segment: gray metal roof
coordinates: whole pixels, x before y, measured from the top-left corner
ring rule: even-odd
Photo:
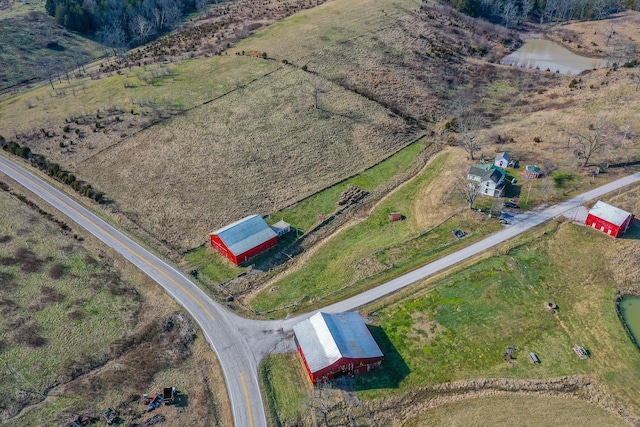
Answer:
[[[260,215],[251,215],[210,233],[218,236],[232,253],[237,256],[271,239],[276,236],[275,232],[271,229]]]
[[[500,168],[493,165],[473,165],[469,171],[469,175],[477,176],[480,180],[481,183],[487,180],[490,180],[497,184],[505,175],[504,171]]]
[[[621,226],[627,218],[631,215],[630,213],[601,201],[597,201],[595,205],[591,209],[589,213],[608,222],[618,226]]]
[[[316,372],[331,365],[342,358],[366,358],[383,357],[382,353],[359,314],[351,312],[332,314],[319,312],[309,318],[293,326],[294,332],[311,372]]]

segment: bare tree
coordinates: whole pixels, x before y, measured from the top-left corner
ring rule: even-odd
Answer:
[[[320,96],[328,92],[325,81],[318,79],[312,79],[303,82],[302,91],[304,96],[311,96],[313,100],[313,105],[315,109],[320,109],[319,104],[319,100]]]
[[[456,121],[455,130],[461,134],[460,146],[465,149],[469,155],[470,160],[475,160],[475,154],[482,148],[479,139],[479,132],[484,126],[484,120],[481,116],[475,115],[468,115]]]
[[[145,42],[149,37],[155,33],[155,29],[154,24],[140,14],[136,14],[130,22],[129,27],[132,36],[140,42]]]
[[[578,155],[584,159],[582,166],[586,167],[591,157],[600,152],[609,145],[609,142],[606,133],[606,126],[600,123],[601,124],[591,124],[588,126],[586,131],[572,131],[568,132],[569,136],[576,141],[577,146],[580,148]]]
[[[481,191],[481,183],[477,181],[466,179],[464,179],[459,186],[459,190],[465,201],[468,203],[469,209],[473,209],[474,204]]]

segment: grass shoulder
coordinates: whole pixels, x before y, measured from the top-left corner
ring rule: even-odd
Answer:
[[[623,280],[610,272],[619,268],[618,253],[636,252],[633,241],[615,240],[589,229],[568,223],[555,223],[528,233],[517,242],[499,247],[493,256],[439,280],[424,282],[424,289],[398,300],[381,301],[363,310],[385,357],[381,368],[366,375],[346,380],[363,406],[378,413],[373,417],[379,422],[393,420],[396,408],[421,407],[434,396],[447,396],[446,385],[455,384],[456,396],[472,395],[477,389],[476,379],[510,379],[515,392],[521,387],[528,390],[536,384],[545,389],[558,378],[576,378],[575,396],[590,401],[580,403],[599,420],[614,411],[635,420],[640,407],[634,398],[640,391],[635,383],[626,380],[640,374],[640,354],[625,333],[615,311],[615,283]],[[553,419],[568,419],[570,407],[550,401],[546,416]],[[571,348],[577,343],[589,350],[591,358],[580,361]],[[515,358],[505,361],[501,356],[507,346],[516,346]],[[531,364],[526,355],[534,351],[543,363]],[[464,403],[457,403],[461,407],[450,414],[454,417],[464,417]],[[424,417],[443,416],[443,411],[426,410]],[[508,416],[510,409],[496,409],[496,417]],[[549,300],[559,306],[557,313],[545,307]],[[357,417],[360,408],[348,407]],[[531,405],[543,404],[534,397]],[[423,418],[416,418],[414,422],[420,425]],[[612,425],[624,421],[619,417]],[[491,388],[491,380],[485,386]]]

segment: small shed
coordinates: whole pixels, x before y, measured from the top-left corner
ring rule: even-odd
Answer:
[[[614,237],[617,237],[627,231],[627,230],[634,221],[634,215],[630,213],[601,201],[597,201],[595,205],[591,209],[588,214],[585,223],[586,225],[599,230]]]
[[[494,163],[494,165],[501,168],[505,168],[508,167],[511,160],[511,156],[506,152],[503,152],[496,156]]]
[[[271,226],[271,229],[275,232],[278,237],[284,236],[285,234],[289,233],[291,229],[290,224],[284,221],[284,219],[281,219],[281,220]]]
[[[237,265],[262,252],[276,245],[277,243],[277,236],[271,227],[269,227],[262,217],[258,215],[251,215],[210,233],[210,238],[212,247]]]
[[[540,168],[534,165],[526,165],[523,174],[526,180],[527,179],[538,179],[540,175]]]
[[[532,363],[537,364],[535,363],[540,363],[540,359],[539,358],[535,353],[531,352],[528,355],[531,362]]]
[[[314,384],[331,380],[342,376],[363,373],[381,365],[383,354],[359,314],[351,312],[332,314],[318,312],[309,318],[293,326],[297,347],[310,379]]]
[[[389,218],[389,222],[393,222],[402,220],[402,214],[398,212],[393,212],[395,213],[390,213]]]

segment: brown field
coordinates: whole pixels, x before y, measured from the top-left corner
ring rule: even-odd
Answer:
[[[554,170],[569,170],[582,177],[576,141],[568,139],[568,131],[582,130],[592,123],[607,123],[612,146],[591,158],[591,164],[631,160],[637,153],[638,124],[632,119],[640,101],[628,89],[635,82],[633,69],[599,70],[573,79],[567,76],[495,65],[501,54],[519,44],[519,34],[457,14],[442,6],[423,4],[418,10],[413,2],[361,2],[332,1],[281,21],[239,43],[231,52],[265,51],[274,61],[236,55],[139,68],[97,81],[81,80],[56,84],[67,93],[55,99],[47,86],[0,102],[0,132],[62,164],[111,198],[116,213],[180,252],[204,243],[208,231],[250,213],[270,214],[383,159],[413,139],[421,126],[435,139],[455,145],[462,135],[444,130],[446,121],[474,115],[484,118],[480,156],[492,159],[495,152],[506,150],[523,163],[546,164],[547,175]],[[533,184],[535,200],[543,200],[548,179]],[[290,59],[295,65],[280,64],[280,59]],[[313,108],[316,92],[319,109]]]
[[[640,47],[640,37],[637,32],[640,27],[640,12],[628,11],[600,21],[576,22],[551,27],[544,35],[548,38],[562,44],[578,54],[595,57],[604,57],[613,50],[629,45],[635,46],[637,52]]]
[[[92,239],[75,239],[82,230],[74,224],[68,225],[28,202],[29,195],[21,191],[17,184],[5,181],[0,192],[0,353],[3,363],[0,369],[0,424],[8,426],[43,425],[67,425],[77,413],[98,420],[105,407],[116,409],[124,425],[143,422],[157,414],[164,416],[169,425],[227,426],[231,416],[226,393],[217,385],[224,382],[215,357],[189,317],[151,281],[125,262],[104,251],[101,245]],[[143,393],[152,393],[166,385],[175,385],[183,398],[176,406],[164,406],[152,414],[146,414],[146,407],[139,402]]]
[[[120,211],[156,236],[162,236],[169,244],[182,250],[197,246],[204,242],[209,231],[249,214],[274,212],[325,186],[372,165],[412,141],[416,134],[405,122],[378,105],[337,86],[324,82],[318,109],[314,108],[312,95],[308,93],[315,80],[313,76],[291,67],[284,67],[273,74],[207,105],[178,116],[139,134],[112,148],[76,164],[75,170],[108,194],[114,194]],[[250,58],[239,58],[238,61],[257,61]]]

